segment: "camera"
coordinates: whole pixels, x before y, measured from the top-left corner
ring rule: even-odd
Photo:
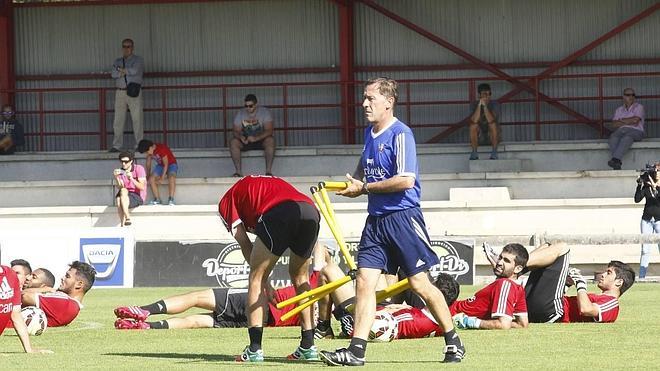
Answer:
[[[655,182],[657,172],[655,164],[648,163],[645,167],[645,168],[640,170],[640,175],[638,179],[639,183],[651,183]]]

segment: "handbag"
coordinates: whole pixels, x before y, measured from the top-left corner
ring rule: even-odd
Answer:
[[[141,84],[139,84],[134,82],[128,83],[126,75],[124,75],[124,77],[126,84],[126,94],[130,97],[138,97],[140,93],[141,88]],[[125,68],[125,58],[122,59],[124,70]]]

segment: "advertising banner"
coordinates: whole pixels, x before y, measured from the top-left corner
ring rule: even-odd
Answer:
[[[141,287],[195,286],[242,288],[246,287],[249,273],[249,267],[242,255],[239,245],[235,242],[138,242],[136,245],[134,286]],[[431,243],[433,249],[439,257],[440,263],[436,269],[452,275],[462,284],[474,284],[474,240],[450,240],[432,239]],[[271,284],[275,287],[290,285],[288,273],[289,256],[287,252],[276,264],[270,277]],[[345,272],[348,268],[341,253],[337,253],[333,259]],[[354,260],[357,251],[358,241],[348,241],[347,246]],[[319,243],[334,246],[336,242],[320,240]]]
[[[4,265],[9,265],[13,259],[25,259],[30,263],[33,269],[40,268],[45,268],[51,271],[56,278],[56,287],[68,269],[68,264],[76,260],[85,262],[93,266],[98,273],[93,287],[133,287],[134,238],[129,228],[90,228],[73,230],[53,229],[40,229],[38,234],[31,234],[19,231],[0,234],[0,262]]]

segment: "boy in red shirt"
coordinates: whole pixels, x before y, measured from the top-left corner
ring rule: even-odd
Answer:
[[[146,164],[146,168],[148,179],[154,198],[149,204],[152,205],[158,205],[162,204],[159,191],[158,186],[166,176],[168,180],[169,192],[168,205],[175,205],[174,198],[176,183],[176,179],[178,167],[176,158],[168,146],[161,143],[155,143],[149,140],[144,139],[139,142],[137,150],[142,154],[147,153]],[[156,162],[152,169],[152,161]]]

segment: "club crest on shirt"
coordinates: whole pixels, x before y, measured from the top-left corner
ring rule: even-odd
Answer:
[[[383,152],[385,148],[385,144],[384,143],[380,143],[378,146],[378,151],[382,153]]]

